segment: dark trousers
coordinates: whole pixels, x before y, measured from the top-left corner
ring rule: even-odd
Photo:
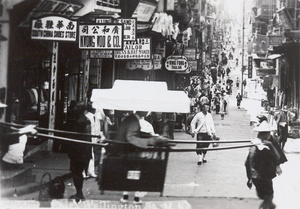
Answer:
[[[90,159],[79,159],[81,160],[75,159],[70,159],[70,167],[71,173],[72,171],[74,185],[76,190],[76,194],[79,195],[83,195],[82,189],[83,187],[83,176],[82,174],[84,170],[88,167]]]
[[[218,114],[220,110],[220,105],[218,105],[220,104],[216,105],[216,113]]]
[[[204,141],[208,140],[212,140],[211,136],[206,133],[198,133],[197,136],[197,141],[201,141],[206,140]],[[209,147],[210,143],[197,143],[196,148],[205,148]],[[205,154],[208,152],[206,151],[196,151],[197,155],[200,154]]]
[[[170,121],[168,121],[169,129],[169,137],[170,139],[174,139],[174,133],[175,125],[175,121],[168,120]]]
[[[278,126],[279,141],[280,143],[285,142],[287,141],[288,133],[288,125],[283,126],[279,125]]]
[[[256,179],[252,179],[253,184],[255,185],[258,197],[263,200],[272,199],[273,199],[273,193],[274,195],[272,179],[265,180]]]

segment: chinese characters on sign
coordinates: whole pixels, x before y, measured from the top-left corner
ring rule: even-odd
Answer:
[[[90,50],[90,58],[113,58],[113,51],[111,50]]]
[[[51,67],[51,75],[50,92],[50,96],[49,100],[50,102],[49,106],[50,110],[49,121],[49,128],[54,129],[55,121],[55,116],[56,108],[55,103],[56,99],[57,81],[57,72],[58,54],[58,42],[53,42],[52,55],[52,57],[51,62],[52,60]]]
[[[77,22],[62,17],[54,16],[47,16],[49,17],[45,17],[37,19],[33,19],[32,21],[31,38],[34,39],[44,40],[65,41],[76,41]]]
[[[137,69],[150,70],[154,69],[153,68],[152,60],[131,60],[133,61],[128,61],[126,64],[126,69],[132,70]]]
[[[132,18],[128,19],[121,18],[119,19],[115,19],[116,23],[124,24],[124,34],[123,38],[124,42],[126,40],[136,40],[136,32],[137,28],[136,23],[136,19]]]
[[[151,59],[151,39],[149,38],[137,38],[137,40],[135,41],[124,41],[124,46],[123,50],[119,51],[119,50],[114,51],[114,59]]]
[[[154,54],[153,57],[153,68],[154,70],[158,70],[162,68],[162,55],[160,54]]]
[[[248,78],[252,78],[253,62],[252,64],[253,60],[253,58],[254,57],[250,56],[248,58]]]
[[[121,24],[98,24],[96,25],[79,25],[79,48],[82,49],[115,49],[119,50],[123,48],[123,25]]]

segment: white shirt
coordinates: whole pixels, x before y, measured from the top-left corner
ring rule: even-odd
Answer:
[[[198,112],[194,117],[191,122],[191,133],[207,133],[210,135],[214,134],[215,132],[215,128],[213,119],[210,113],[207,113],[206,115],[201,112]]]
[[[14,143],[16,144],[9,145],[8,150],[8,152],[4,155],[3,160],[4,161],[13,164],[23,164],[23,156],[27,141],[27,137],[26,134],[22,134],[24,135],[19,136],[19,143]]]

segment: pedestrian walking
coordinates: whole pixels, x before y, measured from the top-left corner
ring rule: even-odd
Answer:
[[[273,186],[272,179],[281,174],[282,172],[279,166],[281,163],[281,159],[280,154],[269,139],[270,139],[271,135],[270,136],[271,129],[267,121],[263,121],[263,122],[253,129],[258,132],[257,138],[251,141],[257,146],[250,147],[248,155],[245,164],[248,181],[247,182],[247,186],[251,189],[253,183],[255,185],[258,197],[263,200],[263,201],[259,207],[259,209],[274,209],[277,207],[273,202],[274,191]]]
[[[219,97],[220,93],[218,90],[213,98],[215,108],[216,114],[219,114],[220,110],[220,95]]]
[[[94,143],[100,143],[102,139],[103,141],[104,136],[102,132],[101,131],[101,118],[102,118],[99,111],[92,107],[92,102],[89,102],[87,108],[87,113],[84,115],[90,120],[91,126],[91,133],[89,134],[100,136],[98,137],[92,137],[91,140]],[[100,159],[101,151],[102,148],[98,146],[93,146],[92,149],[92,158],[91,158],[88,166],[83,172],[83,177],[86,178],[90,177],[95,178],[97,177],[97,170]]]
[[[288,134],[288,113],[287,106],[284,106],[281,110],[278,116],[277,121],[278,126],[277,131],[279,138],[279,143],[282,150],[283,150],[286,142],[287,142]]]
[[[239,77],[236,77],[236,85],[237,91],[239,89],[240,81]]]
[[[77,193],[69,197],[70,199],[74,199],[78,202],[85,199],[82,189],[83,189],[83,182],[84,180],[83,175],[83,171],[88,168],[89,162],[92,157],[92,149],[90,145],[86,145],[81,143],[79,143],[80,141],[84,141],[91,142],[91,136],[84,136],[78,135],[80,136],[73,136],[73,138],[77,139],[79,142],[70,143],[68,147],[69,148],[68,155],[70,159],[70,169],[72,174],[74,185]],[[78,102],[76,105],[77,109],[77,113],[78,113],[76,121],[72,127],[71,126],[73,132],[76,132],[90,134],[91,132],[91,124],[89,120],[85,115],[87,112],[87,105],[83,102]]]
[[[242,101],[242,97],[240,93],[238,93],[236,97],[237,102],[237,106],[239,110],[240,109],[241,101]]]
[[[213,140],[213,136],[215,139],[215,127],[214,122],[212,116],[209,112],[209,105],[208,103],[204,105],[204,107],[201,112],[197,113],[194,117],[191,122],[191,136],[194,137],[196,133],[197,141],[209,140]],[[198,160],[197,164],[200,165],[207,162],[206,157],[206,155],[207,151],[196,151],[196,152],[198,156]],[[210,143],[197,143],[196,149],[197,148],[205,148],[209,147]]]

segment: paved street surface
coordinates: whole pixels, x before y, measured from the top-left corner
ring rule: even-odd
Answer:
[[[131,205],[120,205],[119,200],[122,195],[122,191],[105,191],[104,194],[100,194],[97,183],[93,177],[84,181],[84,194],[87,200],[78,204],[66,199],[60,200],[53,200],[51,204],[52,207],[111,208],[184,208],[221,209],[257,209],[261,201],[256,197],[255,186],[250,191],[246,186],[246,175],[244,163],[248,152],[248,148],[241,148],[218,151],[210,151],[207,155],[207,163],[201,165],[197,165],[197,156],[195,152],[171,153],[169,158],[163,196],[161,197],[159,193],[148,193],[143,199],[144,205],[139,207]],[[274,201],[277,205],[277,209],[298,209],[300,204],[299,198],[300,194],[300,146],[299,139],[288,139],[285,149],[288,160],[289,161],[282,166],[283,174],[274,179],[274,184],[275,196]],[[229,108],[229,114],[225,115],[225,119],[222,121],[220,115],[213,114],[217,132],[222,141],[231,140],[245,140],[254,138],[256,134],[250,124],[251,113],[254,115],[263,110],[260,106],[260,101],[247,98],[243,99],[241,109],[237,109],[235,99],[236,91],[236,89],[230,97]],[[38,192],[28,194],[16,197],[12,197],[7,200],[2,200],[2,205],[7,208],[18,207],[39,207],[38,196]],[[65,198],[75,193],[75,189],[72,180],[69,178],[66,182]],[[192,140],[191,136],[182,131],[177,130],[175,134],[175,140]],[[195,144],[178,144],[175,148],[195,148]],[[220,144],[220,147],[237,145],[238,144]],[[131,193],[130,200],[134,199]],[[65,165],[66,169],[70,165]]]

